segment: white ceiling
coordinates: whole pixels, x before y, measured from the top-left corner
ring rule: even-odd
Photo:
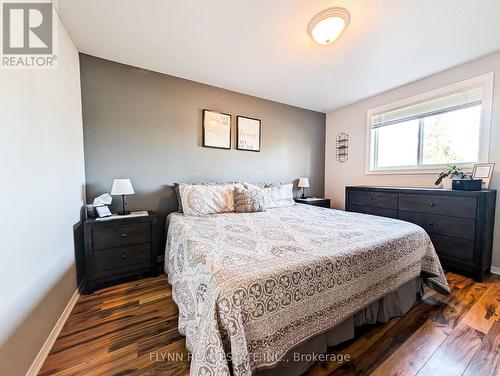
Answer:
[[[91,55],[284,103],[325,112],[407,83],[495,51],[500,50],[500,0],[197,0],[59,0],[57,6],[64,23],[78,50]],[[351,20],[343,35],[333,44],[326,46],[316,45],[307,34],[308,21],[318,12],[331,6],[342,6],[351,12]]]

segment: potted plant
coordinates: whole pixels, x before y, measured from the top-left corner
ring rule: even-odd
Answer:
[[[465,172],[457,166],[452,164],[447,165],[448,169],[440,173],[434,185],[439,185],[442,183],[444,189],[452,189],[452,180],[466,178],[471,175]]]

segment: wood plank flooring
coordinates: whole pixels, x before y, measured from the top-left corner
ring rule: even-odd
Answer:
[[[452,295],[445,297],[427,289],[424,298],[405,316],[392,319],[386,324],[370,325],[358,329],[357,338],[329,349],[330,354],[350,354],[350,360],[342,363],[332,361],[315,363],[305,374],[311,376],[334,375],[500,375],[500,277],[491,275],[483,284],[453,273],[447,273]],[[148,278],[96,291],[93,295],[82,296],[77,303],[40,372],[40,376],[55,375],[149,375],[154,376],[187,375],[190,371],[184,339],[177,331],[177,308],[171,297],[171,288],[167,284],[165,275],[154,278]]]

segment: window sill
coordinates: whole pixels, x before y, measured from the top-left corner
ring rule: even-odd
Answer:
[[[427,167],[429,166],[421,167],[402,168],[386,169],[368,169],[365,171],[365,175],[426,175],[433,175],[438,174],[444,171],[448,168],[447,165],[436,165],[438,166]],[[474,165],[474,163],[466,163],[462,164],[456,164],[456,166],[462,169],[466,172],[471,173]],[[475,163],[481,163],[480,161]]]

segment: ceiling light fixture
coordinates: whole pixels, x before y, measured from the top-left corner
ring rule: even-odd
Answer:
[[[325,45],[333,43],[341,34],[350,21],[350,13],[345,9],[336,7],[325,10],[317,14],[310,22],[308,26],[308,32],[310,35],[318,44]]]

